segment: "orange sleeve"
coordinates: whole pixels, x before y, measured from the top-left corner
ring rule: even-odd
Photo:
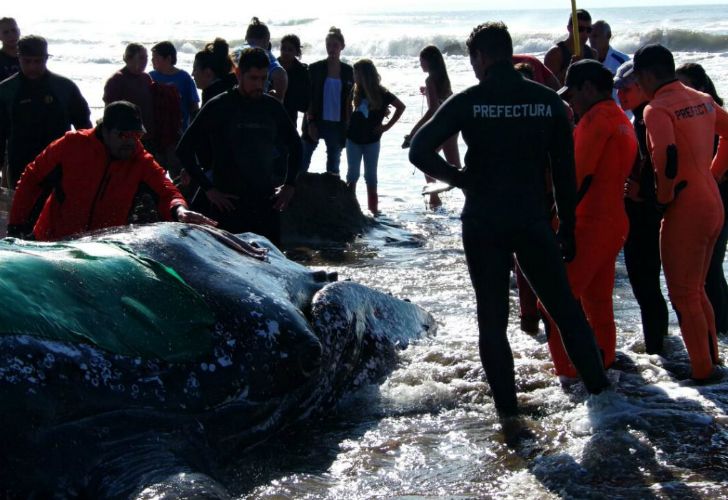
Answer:
[[[183,206],[187,209],[187,204],[182,195],[173,183],[167,178],[165,170],[154,160],[149,156],[145,156],[145,160],[143,182],[147,184],[159,197],[158,207],[160,215],[166,220],[174,220],[173,214],[177,206]]]
[[[668,162],[668,147],[676,147],[676,141],[674,127],[670,114],[665,109],[653,107],[649,105],[644,110],[644,119],[650,153],[656,176],[657,202],[661,204],[668,204],[674,199],[674,184],[675,178],[669,175]]]
[[[720,181],[728,170],[728,112],[721,107],[716,104],[718,103],[713,103],[716,111],[716,118],[715,129],[716,133],[719,137],[719,142],[718,149],[711,166],[711,172],[716,180]]]
[[[589,120],[578,125],[575,135],[575,158],[576,170],[577,192],[581,191],[585,179],[590,176],[594,175],[600,161],[608,152],[604,151],[608,138],[609,140],[611,126],[610,122],[598,112],[590,116],[586,115],[582,120]]]
[[[9,225],[22,226],[30,223],[31,212],[44,191],[43,181],[56,167],[61,165],[68,140],[73,136],[67,135],[48,145],[24,170],[18,182],[12,204],[8,222]]]

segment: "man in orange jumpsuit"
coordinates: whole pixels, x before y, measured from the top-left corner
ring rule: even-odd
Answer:
[[[567,272],[573,295],[580,301],[601,350],[605,368],[609,367],[615,360],[616,336],[612,299],[616,258],[627,236],[629,225],[623,202],[625,181],[631,170],[637,154],[637,140],[631,123],[612,98],[613,75],[603,64],[593,60],[582,60],[572,65],[567,72],[566,84],[558,93],[571,104],[575,113],[581,117],[574,132],[577,193],[576,224],[575,234],[577,251],[575,259],[567,265]],[[576,371],[566,354],[557,325],[549,317],[548,340],[557,375],[576,377]]]
[[[634,55],[634,67],[638,81],[650,101],[644,111],[648,143],[656,178],[657,202],[664,210],[660,236],[660,250],[670,299],[677,314],[682,334],[691,363],[693,379],[704,381],[717,374],[716,366],[719,362],[714,314],[704,288],[707,273],[714,245],[723,223],[723,207],[715,179],[723,176],[727,167],[725,141],[728,136],[728,113],[715,103],[710,96],[686,87],[676,79],[674,60],[669,50],[657,43],[640,48]],[[719,152],[713,161],[714,134],[720,135]]]

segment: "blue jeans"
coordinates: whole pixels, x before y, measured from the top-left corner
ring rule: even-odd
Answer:
[[[360,176],[360,170],[362,159],[364,163],[364,176],[367,186],[372,187],[377,187],[377,173],[378,159],[380,151],[380,141],[368,144],[359,144],[347,139],[346,146],[348,169],[346,179],[347,183],[352,184],[357,182]]]
[[[338,175],[341,156],[341,152],[344,148],[346,131],[343,123],[322,120],[316,123],[318,129],[319,139],[323,139],[326,145],[326,156],[327,154],[326,169],[327,173]],[[317,146],[319,141],[311,142],[303,139],[303,160],[302,171],[307,172],[309,168],[313,153]]]

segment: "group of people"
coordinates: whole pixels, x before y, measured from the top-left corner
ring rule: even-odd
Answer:
[[[543,62],[530,55],[514,54],[510,33],[502,22],[477,25],[465,43],[478,84],[454,95],[441,52],[431,45],[420,52],[420,66],[428,75],[422,91],[429,109],[404,139],[411,162],[425,173],[428,182],[443,181],[464,191],[463,246],[477,301],[480,356],[500,415],[518,413],[513,361],[507,336],[509,274],[514,265],[519,276],[523,329],[533,330],[543,318],[557,375],[581,377],[590,394],[609,388],[605,370],[615,362],[616,336],[612,299],[616,259],[623,246],[629,277],[641,309],[647,353],[660,353],[667,330],[667,307],[658,283],[662,267],[696,380],[709,382],[720,373],[716,332],[728,332],[728,290],[722,269],[728,231],[724,218],[728,154],[721,139],[728,137],[728,115],[702,67],[694,64],[676,68],[671,52],[661,45],[646,45],[630,59],[610,46],[611,27],[580,9],[567,25],[568,38],[547,52]],[[7,234],[52,241],[90,230],[125,224],[139,194],[153,196],[161,219],[215,225],[233,232],[254,231],[280,244],[280,213],[293,200],[297,176],[306,171],[320,139],[326,143],[326,172],[338,178],[341,152],[347,149],[347,185],[355,190],[363,160],[369,210],[378,214],[377,167],[381,136],[399,120],[406,106],[383,86],[373,61],[363,58],[351,66],[340,59],[346,43],[340,30],[332,27],[325,37],[327,57],[308,66],[300,62],[301,41],[295,34],[282,37],[280,58],[272,56],[269,27],[254,17],[247,29],[245,46],[232,50],[224,39],[215,39],[195,55],[191,76],[177,67],[175,45],[163,41],[151,47],[154,71],[146,74],[147,51],[140,43],[127,45],[123,68],[106,81],[104,118],[92,129],[88,107],[74,83],[47,70],[47,42],[39,36],[21,37],[14,19],[2,18],[0,71],[17,72],[0,83],[0,144],[8,149],[6,183],[16,189]],[[460,133],[467,146],[465,168],[461,165],[457,142]],[[432,207],[442,203],[435,193],[429,200]],[[303,113],[300,136],[297,130],[298,112]]]

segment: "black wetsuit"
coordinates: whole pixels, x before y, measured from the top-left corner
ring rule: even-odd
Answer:
[[[201,106],[205,104],[210,100],[218,95],[231,89],[237,85],[237,78],[232,72],[213,82],[212,84],[202,91]]]
[[[463,189],[465,196],[465,205],[462,213],[463,241],[469,270],[476,295],[480,336],[480,355],[499,414],[515,413],[517,406],[512,354],[506,334],[509,303],[509,278],[513,252],[539,298],[559,326],[567,352],[590,392],[597,393],[609,385],[593,334],[582,311],[571,292],[556,237],[544,209],[546,190],[546,165],[551,162],[554,191],[561,219],[561,235],[564,241],[573,240],[576,188],[572,132],[564,104],[552,90],[523,78],[507,60],[493,65],[480,84],[450,98],[438,110],[434,117],[413,138],[409,159],[425,173]],[[456,170],[436,153],[437,147],[460,130],[468,147],[463,171]]]
[[[48,71],[38,80],[30,80],[24,77],[22,73],[18,73],[0,83],[0,158],[2,158],[7,144],[8,160],[8,175],[9,187],[14,188],[26,166],[44,149],[54,140],[64,135],[72,126],[78,129],[91,128],[90,113],[87,103],[76,86],[71,80]]]
[[[4,52],[0,50],[0,82],[13,75],[19,72],[19,58],[11,56]]]
[[[298,134],[280,102],[267,95],[254,99],[244,97],[234,88],[212,99],[200,111],[184,134],[177,149],[178,157],[191,176],[205,190],[213,187],[222,192],[237,196],[235,210],[228,212],[221,212],[213,206],[204,207],[203,212],[219,222],[221,228],[236,233],[251,231],[265,236],[276,244],[280,244],[280,227],[279,214],[272,207],[275,187],[273,173],[276,151],[288,150],[288,165],[285,184],[294,185],[301,163],[301,142]],[[198,156],[199,151],[205,152],[201,156],[209,159],[210,165],[199,165]],[[204,170],[210,170],[211,180],[204,174]]]
[[[643,201],[635,201],[625,198],[625,206],[629,221],[629,231],[624,247],[625,264],[634,295],[640,307],[646,351],[654,355],[662,351],[664,338],[667,334],[668,324],[668,313],[667,304],[663,296],[660,284],[661,261],[660,252],[660,230],[662,215],[657,206],[654,173],[648,148],[643,114],[646,102],[633,110],[634,118],[634,126],[639,145],[639,153],[635,167],[630,175],[640,184],[638,195]]]
[[[284,106],[294,124],[297,125],[298,112],[306,113],[309,105],[311,90],[311,84],[307,65],[302,63],[295,58],[291,67],[286,69],[288,76],[288,87],[284,99]]]

